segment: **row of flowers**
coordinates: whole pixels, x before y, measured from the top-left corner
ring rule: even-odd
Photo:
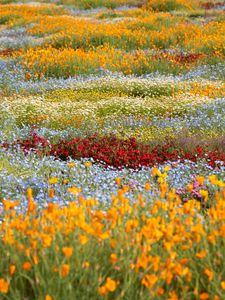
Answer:
[[[145,166],[153,166],[157,164],[161,164],[167,161],[188,160],[196,162],[199,159],[205,159],[208,164],[213,167],[218,167],[225,162],[225,152],[217,150],[210,151],[199,146],[197,146],[191,151],[179,148],[174,144],[172,142],[152,147],[147,144],[138,143],[135,138],[124,139],[120,139],[115,136],[100,136],[96,134],[88,137],[77,137],[71,140],[61,140],[60,142],[53,144],[49,141],[35,133],[33,133],[32,138],[25,140],[18,140],[11,144],[6,142],[1,145],[7,148],[19,145],[24,152],[34,151],[39,155],[50,155],[62,160],[66,160],[70,158],[74,159],[85,158],[92,158],[96,161],[102,163],[106,166],[112,166],[116,168],[126,167],[136,169]]]

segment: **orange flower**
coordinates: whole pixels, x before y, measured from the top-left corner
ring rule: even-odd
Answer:
[[[115,180],[116,184],[119,185],[121,184],[121,178],[120,177],[116,177]]]
[[[99,295],[100,294],[104,296],[107,295],[107,290],[105,286],[102,286],[98,288]]]
[[[224,291],[225,289],[225,281],[222,281],[221,283],[221,287]]]
[[[148,288],[150,288],[154,286],[158,280],[158,277],[156,275],[152,274],[148,274],[144,276],[141,282],[142,284]]]
[[[150,183],[146,182],[148,183],[145,183],[144,188],[148,191],[149,191],[151,187]]]
[[[48,293],[45,297],[45,300],[52,300],[53,299]]]
[[[19,199],[18,201],[16,201],[2,200],[3,206],[4,206],[4,210],[7,211],[11,209],[14,209],[15,207],[16,206],[20,204],[20,203]]]
[[[210,281],[213,279],[213,272],[206,268],[204,271],[204,273],[208,278],[209,282]]]
[[[201,259],[206,257],[207,253],[207,251],[203,250],[201,251],[197,253],[196,252],[196,257]]]
[[[31,263],[27,261],[28,262],[24,262],[22,266],[23,269],[27,271],[29,271],[32,267]]]
[[[49,189],[49,197],[52,198],[54,197],[54,189]]]
[[[82,266],[84,269],[88,269],[90,267],[90,263],[87,261],[85,261]]]
[[[16,269],[16,266],[13,264],[12,263],[9,267],[9,274],[12,275],[13,275]]]
[[[37,265],[39,261],[39,259],[37,255],[33,255],[33,261],[35,265]]]
[[[201,300],[205,300],[209,299],[209,294],[204,292],[202,294],[201,292],[199,299]]]
[[[105,286],[108,291],[112,292],[116,289],[117,285],[116,281],[111,279],[110,277],[107,277]]]
[[[205,180],[206,179],[202,176],[198,176],[197,175],[196,180],[199,184],[199,185],[203,185]]]
[[[165,292],[163,288],[161,286],[159,289],[158,287],[157,294],[160,296],[162,296],[164,293]]]
[[[69,189],[68,187],[68,192],[69,192],[76,196],[77,195],[81,193],[81,189],[76,187],[70,187]]]
[[[110,260],[112,264],[116,263],[118,259],[116,254],[114,253],[113,252],[110,256]]]
[[[0,278],[0,293],[7,293],[8,292],[9,284],[7,281],[2,278]]]
[[[61,268],[61,276],[64,277],[68,276],[70,269],[70,265],[68,264],[63,264]]]
[[[32,194],[32,190],[33,189],[29,188],[27,190],[27,198],[28,200],[32,200],[33,196]]]
[[[62,250],[63,253],[66,258],[70,258],[72,256],[73,252],[73,248],[71,247],[63,247]]]
[[[89,241],[88,237],[84,235],[80,235],[79,237],[79,241],[81,245],[84,245]]]

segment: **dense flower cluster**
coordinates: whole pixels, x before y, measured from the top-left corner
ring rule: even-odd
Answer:
[[[122,185],[120,178],[116,178],[117,184],[121,186],[113,197],[107,209],[102,210],[95,199],[86,199],[81,196],[77,196],[78,191],[76,187],[68,189],[68,193],[73,193],[75,200],[65,207],[50,202],[44,210],[38,211],[31,187],[27,191],[28,208],[23,214],[15,212],[20,201],[3,200],[4,210],[4,220],[1,225],[2,238],[1,249],[1,257],[8,256],[1,273],[0,284],[0,290],[1,296],[7,295],[12,298],[14,294],[14,290],[18,288],[20,299],[29,296],[32,288],[32,299],[58,299],[57,292],[62,297],[77,297],[84,294],[83,288],[85,283],[85,295],[94,299],[103,299],[111,295],[117,297],[123,293],[123,297],[132,297],[141,299],[149,296],[153,299],[180,299],[186,293],[200,299],[223,299],[225,292],[225,278],[223,274],[224,262],[223,262],[225,217],[224,210],[225,201],[224,196],[224,184],[215,177],[210,176],[213,185],[220,187],[216,195],[212,196],[215,204],[205,212],[207,221],[205,222],[201,213],[201,206],[199,202],[193,199],[181,206],[180,199],[173,190],[169,191],[165,181],[160,184],[160,199],[151,204],[140,195],[133,204],[126,196],[129,187]],[[208,194],[203,189],[199,191],[203,196],[204,202],[208,202]],[[17,281],[18,275],[30,279],[25,281]],[[204,182],[204,177],[197,177],[199,184]],[[51,178],[52,186],[57,182],[57,178]],[[159,170],[154,168],[153,175],[158,174]],[[145,184],[146,189],[150,191],[151,185]],[[54,187],[49,193],[54,195]],[[75,281],[75,289],[70,285]],[[51,280],[46,282],[46,276]],[[38,284],[31,284],[36,280]],[[92,275],[90,281],[90,271]]]
[[[133,137],[127,140],[119,139],[115,136],[111,136],[101,137],[97,135],[89,136],[85,138],[79,137],[69,141],[63,140],[56,144],[52,144],[47,140],[34,133],[31,139],[21,141],[19,140],[13,143],[11,146],[20,145],[21,149],[26,153],[31,150],[39,154],[51,155],[63,160],[84,158],[92,158],[96,161],[105,164],[105,166],[112,166],[117,168],[126,167],[135,169],[144,166],[152,166],[156,164],[161,164],[167,161],[188,160],[196,162],[199,159],[205,159],[208,164],[214,168],[219,166],[225,162],[225,153],[218,151],[209,151],[198,146],[195,147],[192,152],[188,152],[181,148],[177,148],[177,145],[169,143],[153,147],[139,143]],[[2,147],[10,147],[9,143],[3,143]]]

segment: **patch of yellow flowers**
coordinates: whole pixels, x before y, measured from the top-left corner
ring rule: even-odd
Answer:
[[[112,195],[112,200],[108,205],[103,206],[93,199],[86,199],[80,195],[81,191],[75,187],[67,190],[74,195],[74,201],[65,206],[49,203],[46,208],[39,210],[33,198],[32,189],[28,189],[27,194],[28,205],[26,213],[19,213],[16,209],[20,202],[7,200],[2,201],[4,208],[1,226],[1,258],[2,262],[0,284],[0,293],[11,295],[18,287],[16,278],[29,278],[30,282],[38,280],[40,290],[47,296],[38,299],[57,299],[56,286],[48,286],[47,279],[53,275],[58,284],[64,288],[71,287],[70,291],[81,288],[82,282],[73,286],[72,282],[81,275],[83,281],[88,283],[94,294],[94,299],[108,298],[112,294],[116,297],[126,294],[130,289],[134,288],[136,293],[147,296],[151,299],[166,299],[170,300],[185,299],[205,299],[222,300],[225,296],[224,254],[225,248],[225,189],[215,175],[210,176],[211,183],[216,185],[217,191],[213,197],[214,201],[213,205],[202,213],[200,203],[192,198],[184,205],[176,194],[175,189],[169,190],[166,180],[166,173],[170,167],[165,167],[162,173],[158,168],[153,168],[152,174],[158,178],[160,193],[159,198],[151,199],[151,183],[145,183],[145,188],[149,193],[149,198],[139,194],[136,202],[130,202],[126,195],[130,187],[123,186],[121,178],[117,177],[115,181],[119,187],[117,195]],[[199,176],[198,180],[204,183],[204,177]],[[57,180],[52,178],[50,183],[55,184]],[[93,280],[89,280],[88,274],[92,274]],[[24,280],[24,286],[28,285],[28,281]],[[203,197],[207,198],[208,194],[204,192]],[[129,278],[129,285],[124,278]],[[90,273],[85,273],[87,268]]]

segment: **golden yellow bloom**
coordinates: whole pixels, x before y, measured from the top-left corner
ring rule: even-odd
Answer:
[[[153,169],[152,167],[152,176],[154,177],[162,175],[161,174],[160,170],[158,168],[154,167]]]
[[[53,299],[48,293],[45,297],[45,300],[53,300]]]
[[[86,162],[84,163],[85,167],[89,167],[92,166],[92,162]]]
[[[225,281],[222,281],[221,283],[221,287],[224,291],[225,289]]]
[[[88,237],[84,235],[80,235],[79,237],[79,241],[81,245],[85,245],[89,240],[89,238]]]
[[[81,189],[76,187],[70,187],[72,188],[68,188],[68,192],[69,192],[76,196],[77,195],[81,193]]]
[[[43,247],[47,247],[46,248],[51,246],[52,242],[52,237],[50,235],[46,234],[42,234],[42,237]]]
[[[201,259],[206,257],[207,253],[207,251],[205,250],[203,250],[201,251],[197,253],[196,252],[196,257]]]
[[[66,258],[70,258],[72,256],[73,252],[73,248],[71,247],[63,247],[62,250],[63,253]]]
[[[204,190],[200,189],[202,190],[199,190],[199,194],[203,197],[205,202],[209,201],[208,200],[208,191]]]
[[[162,169],[166,172],[170,170],[170,168],[171,167],[167,166]]]
[[[86,261],[82,264],[82,268],[87,269],[90,267],[90,263],[87,261]]]
[[[52,178],[50,178],[49,181],[50,184],[56,184],[58,182],[58,178],[54,177]]]
[[[66,165],[69,165],[67,166],[71,168],[76,166],[77,165],[73,162],[70,162]]]

